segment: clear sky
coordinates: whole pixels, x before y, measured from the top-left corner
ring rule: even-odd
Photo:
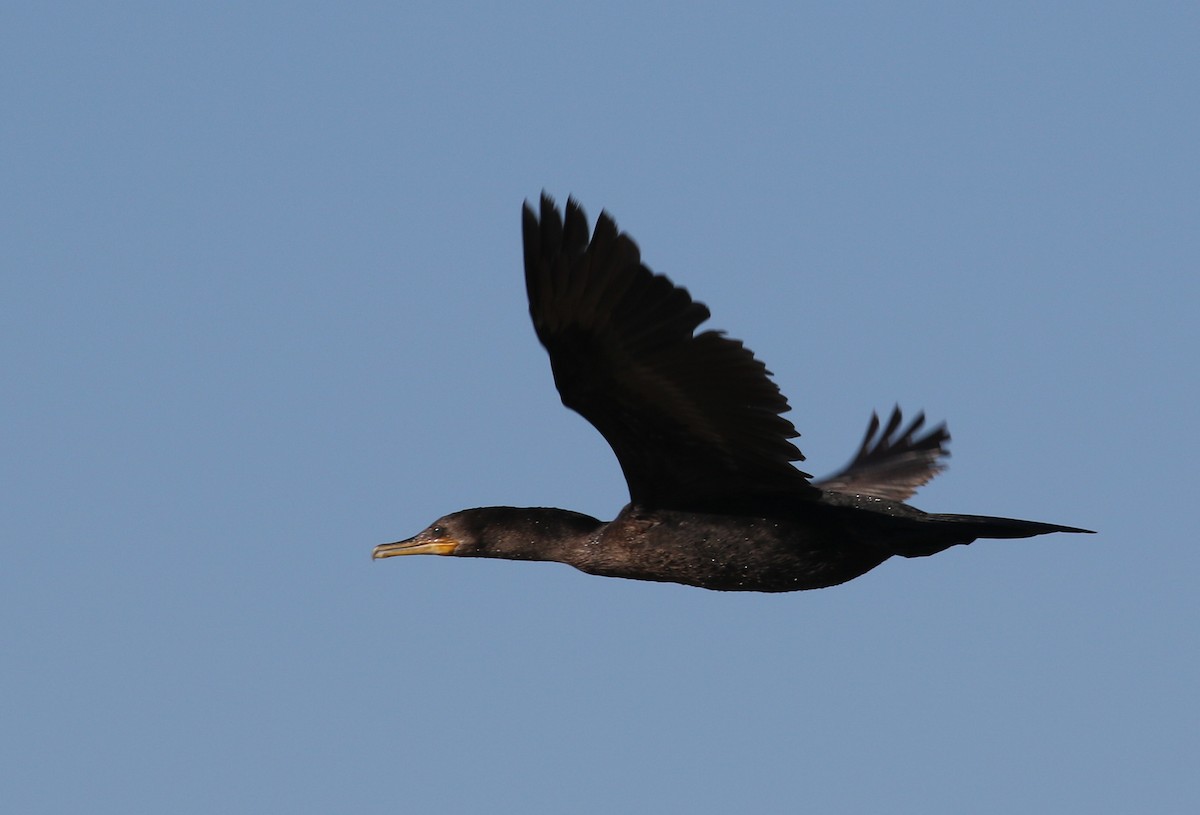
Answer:
[[[1195,3],[439,3],[12,3],[0,23],[1,552],[0,793],[6,813],[101,813],[1192,812],[1200,810],[1200,557],[1195,526],[1200,282],[1200,11]],[[789,396],[808,470],[822,475],[846,463],[873,409],[922,409],[953,431],[951,468],[914,500],[922,509],[1013,516],[1095,528],[1099,535],[980,542],[927,559],[893,561],[838,589],[782,595],[739,595],[587,576],[563,565],[441,558],[369,559],[374,544],[409,536],[452,509],[491,504],[563,506],[609,519],[627,498],[617,463],[596,431],[560,405],[525,309],[519,238],[520,204],[545,190],[609,212],[640,242],[645,260],[711,306],[714,326],[748,342]]]

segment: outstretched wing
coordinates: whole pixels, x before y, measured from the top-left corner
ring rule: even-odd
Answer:
[[[843,470],[815,484],[823,490],[866,495],[903,502],[909,499],[919,488],[945,469],[944,459],[950,456],[945,446],[951,439],[944,422],[921,436],[916,435],[924,423],[924,413],[919,413],[903,432],[896,434],[902,422],[901,410],[896,405],[884,430],[879,434],[880,422],[877,414],[873,414],[863,441],[856,456]]]
[[[641,263],[637,245],[602,212],[589,241],[587,216],[575,200],[568,199],[564,221],[551,198],[542,194],[539,216],[527,202],[523,212],[524,257],[530,312],[537,336],[549,353],[556,386],[564,404],[584,416],[607,440],[621,464],[633,503],[649,506],[696,507],[714,499],[765,493],[818,494],[791,463],[804,457],[789,440],[799,435],[781,414],[790,409],[765,367],[742,343],[711,330],[696,334],[695,329],[710,316],[707,307]]]

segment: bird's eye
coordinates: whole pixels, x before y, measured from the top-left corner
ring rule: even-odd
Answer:
[[[436,525],[430,528],[430,536],[437,538],[443,538],[447,536],[446,531],[444,527],[440,525]]]

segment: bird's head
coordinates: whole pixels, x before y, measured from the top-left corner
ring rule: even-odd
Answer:
[[[375,546],[372,557],[376,559],[405,555],[427,554],[499,558],[519,560],[562,560],[562,547],[576,542],[599,527],[599,521],[586,515],[559,509],[499,507],[485,507],[460,511],[440,518],[418,534],[406,540]]]

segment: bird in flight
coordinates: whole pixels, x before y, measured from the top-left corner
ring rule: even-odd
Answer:
[[[904,502],[943,469],[949,435],[944,424],[922,433],[923,414],[905,426],[900,409],[894,409],[885,425],[873,414],[858,452],[844,469],[818,482],[792,464],[805,458],[791,440],[799,435],[783,414],[790,409],[766,367],[740,342],[714,330],[696,331],[711,316],[706,306],[642,263],[638,245],[603,211],[590,235],[587,216],[574,198],[567,201],[564,215],[544,193],[537,211],[527,203],[523,210],[524,267],[530,314],[538,338],[547,351],[562,404],[580,413],[603,435],[618,458],[631,500],[609,523],[565,509],[498,507],[469,508],[443,517],[412,538],[375,547],[373,558],[426,554],[562,562],[594,575],[677,583],[717,590],[780,592],[828,587],[856,578],[894,556],[923,557],[982,538],[1022,538],[1054,532],[1091,532],[1070,526],[988,516],[926,513]]]

